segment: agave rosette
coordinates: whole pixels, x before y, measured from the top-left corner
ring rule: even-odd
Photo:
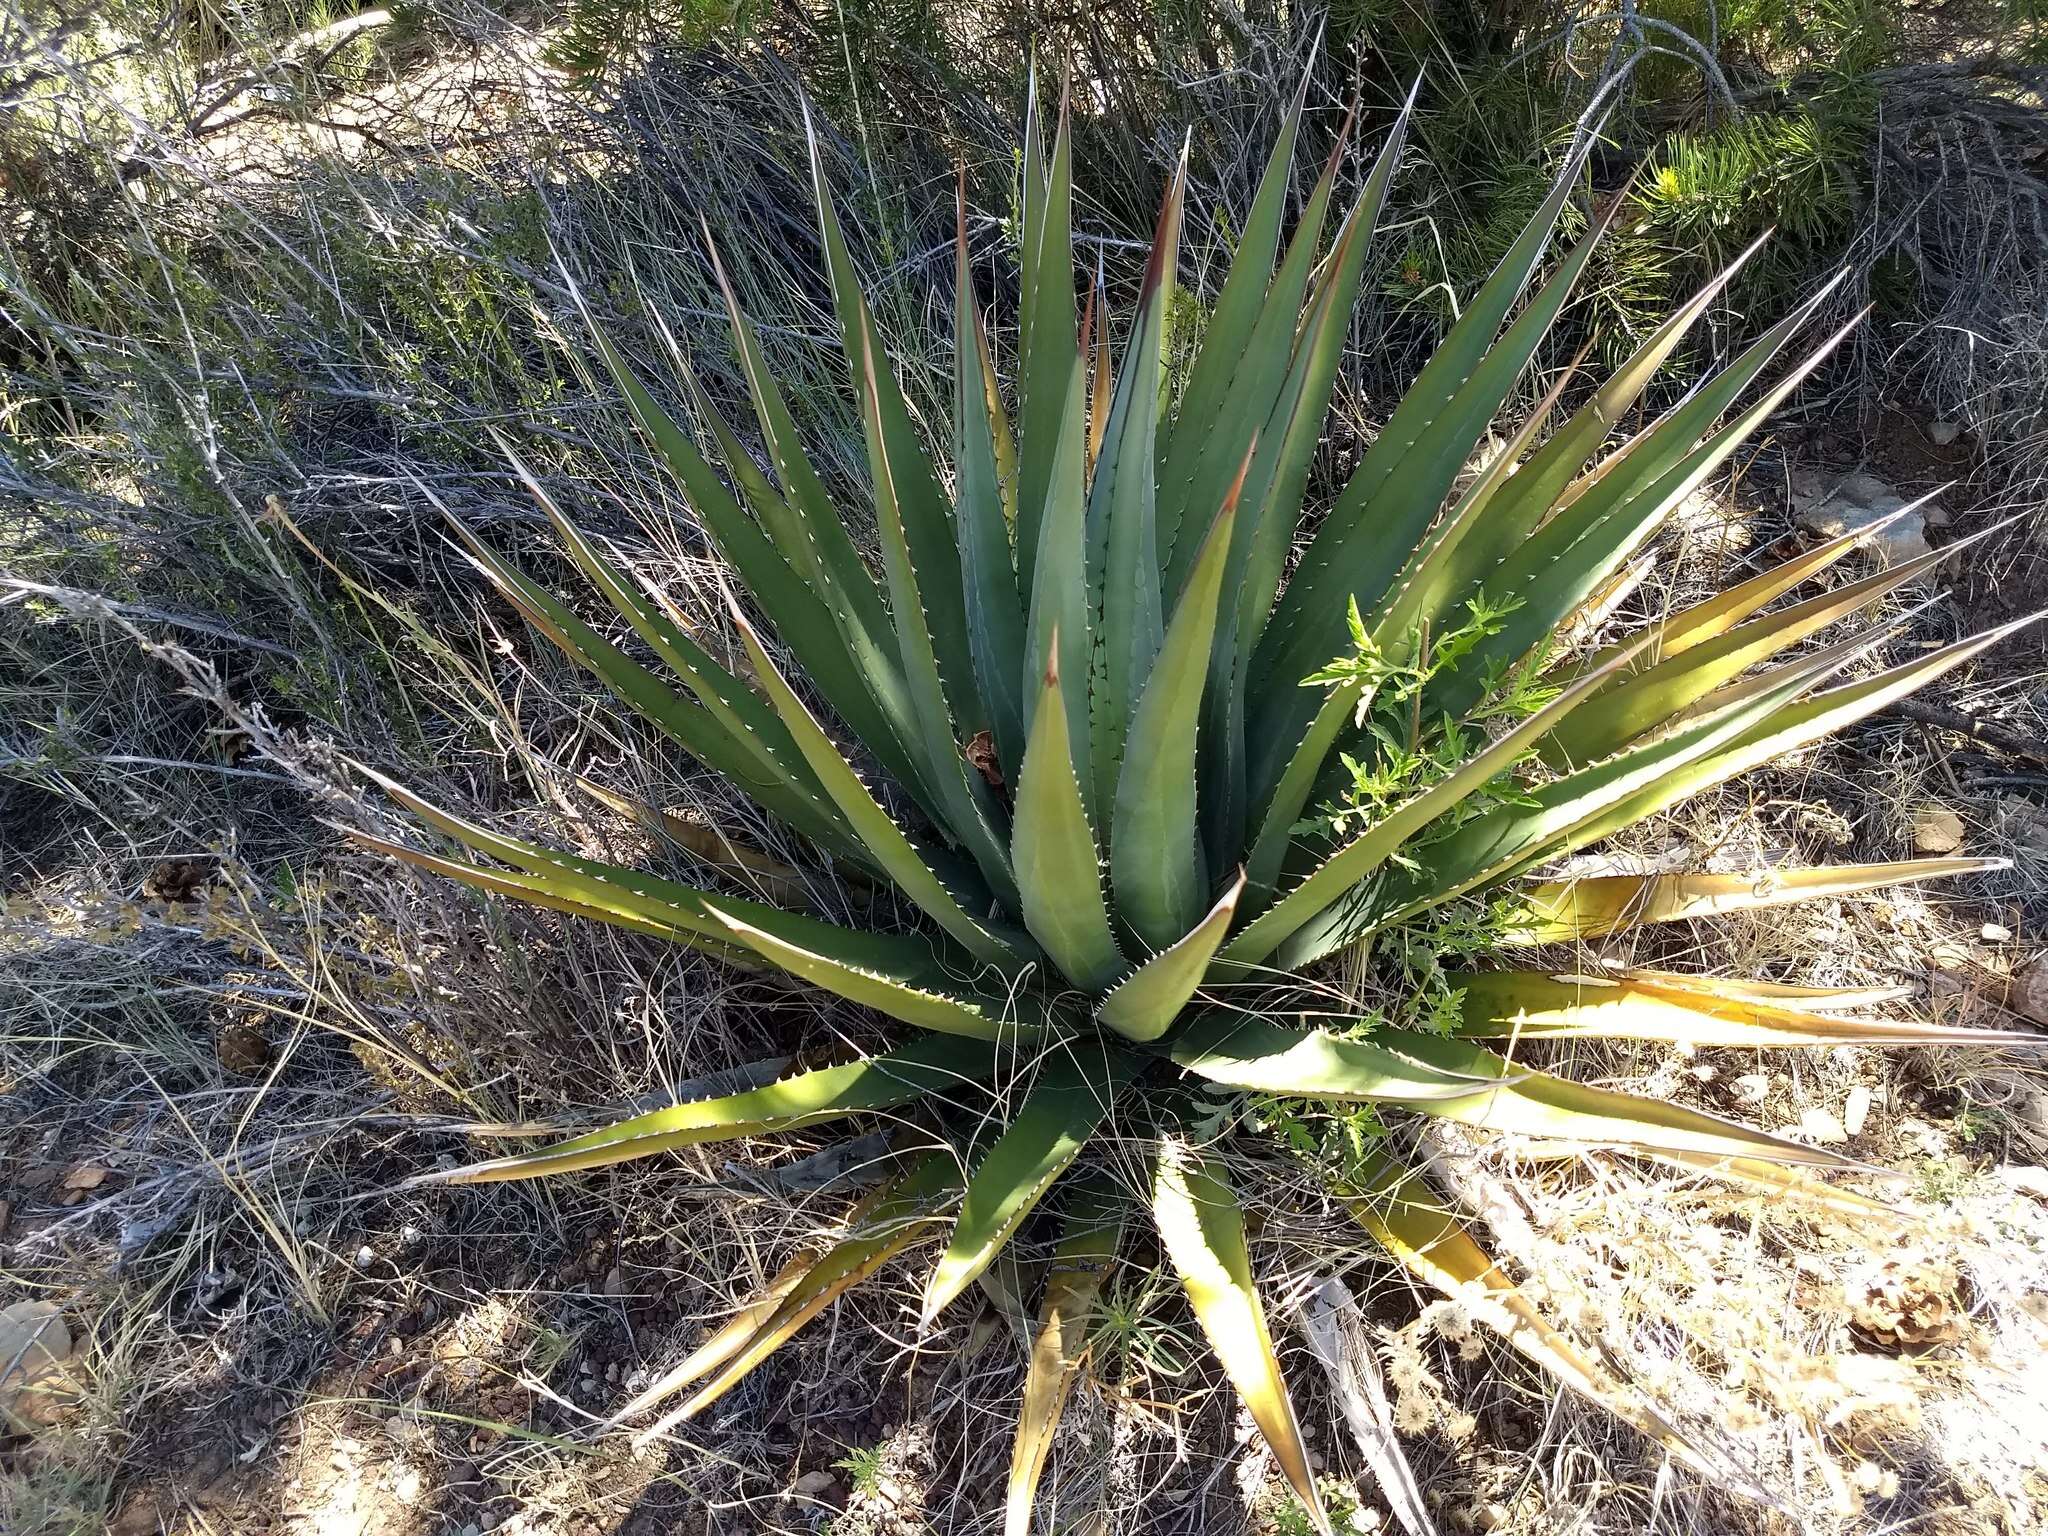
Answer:
[[[1127,1226],[1116,1183],[1066,1173],[1106,1129],[1153,1150],[1148,1202],[1160,1249],[1291,1484],[1327,1529],[1251,1271],[1244,1220],[1222,1159],[1191,1130],[1188,1087],[1377,1105],[1556,1146],[1621,1148],[1790,1196],[1875,1208],[1816,1177],[1848,1159],[1672,1104],[1578,1084],[1529,1065],[1527,1043],[1556,1037],[1658,1039],[1701,1045],[2012,1042],[2015,1036],[1844,1017],[1828,993],[1660,975],[1473,974],[1448,1033],[1337,1018],[1298,982],[1323,957],[1470,892],[1497,885],[1876,711],[1985,650],[2000,631],[1841,681],[1882,629],[1810,648],[1925,570],[1918,561],[1776,608],[1856,546],[1837,538],[1593,656],[1555,658],[1548,647],[1840,339],[1829,335],[1774,368],[1821,305],[1817,294],[1619,446],[1608,440],[1728,280],[1710,282],[1568,414],[1550,397],[1476,476],[1464,473],[1596,250],[1600,222],[1540,271],[1583,166],[1575,155],[1298,551],[1306,493],[1351,313],[1408,122],[1396,120],[1347,212],[1332,207],[1344,136],[1282,240],[1302,104],[1285,122],[1185,383],[1161,387],[1186,173],[1172,183],[1116,367],[1106,312],[1077,318],[1066,114],[1048,146],[1033,111],[1024,146],[1014,421],[992,362],[961,221],[950,489],[915,425],[855,275],[814,150],[819,226],[867,450],[878,560],[865,555],[803,449],[753,329],[725,290],[768,472],[685,370],[686,429],[601,332],[594,344],[736,583],[729,645],[679,623],[527,480],[570,553],[663,676],[472,537],[471,554],[501,594],[629,708],[838,865],[895,890],[924,921],[867,932],[790,908],[804,884],[728,836],[688,841],[710,880],[700,888],[498,834],[379,779],[402,804],[480,861],[370,839],[410,862],[498,893],[788,975],[914,1028],[900,1046],[452,1171],[459,1182],[529,1178],[920,1105],[931,1134],[905,1147],[835,1240],[807,1251],[624,1415],[688,1393],[659,1427],[711,1404],[803,1323],[914,1242],[944,1238],[923,1293],[928,1323],[985,1272],[1044,1200],[1063,1207],[1029,1362],[1007,1514],[1021,1533],[1067,1387],[1086,1356],[1088,1311]],[[1603,1378],[1482,1253],[1472,1232],[1388,1147],[1340,1192],[1390,1254],[1431,1285],[1491,1294],[1505,1335],[1571,1387],[1603,1396]],[[1788,872],[1764,886],[1707,874],[1509,886],[1528,939],[1553,940],[1983,868],[1973,860]],[[1439,766],[1390,800],[1319,821],[1356,769],[1402,747],[1373,726],[1388,698],[1439,746]],[[1679,1435],[1641,1406],[1619,1410],[1684,1456]],[[1430,640],[1458,635],[1455,666]]]

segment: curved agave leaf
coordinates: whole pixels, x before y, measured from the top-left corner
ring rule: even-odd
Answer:
[[[958,537],[969,641],[976,679],[987,710],[999,761],[1013,774],[1024,753],[1022,681],[1016,661],[1024,646],[1024,623],[1003,486],[1014,483],[1015,465],[1004,474],[997,445],[997,424],[1006,432],[999,392],[989,389],[993,369],[969,261],[963,164],[959,176],[956,244],[954,433],[957,492],[954,519]]]
[[[1491,1052],[1460,1040],[1399,1030],[1381,1030],[1375,1037],[1386,1046],[1444,1072],[1498,1076],[1499,1087],[1459,1098],[1417,1100],[1410,1106],[1419,1113],[1451,1119],[1479,1128],[1565,1142],[1758,1159],[1819,1167],[1855,1167],[1853,1160],[1672,1103],[1594,1087],[1514,1065]]]
[[[1496,1080],[1495,1073],[1445,1069],[1373,1040],[1352,1040],[1322,1030],[1306,1031],[1279,1025],[1260,1015],[1217,1011],[1194,1018],[1167,1044],[1167,1054],[1176,1064],[1208,1080],[1246,1091],[1341,1101],[1416,1104],[1431,1100],[1464,1100]]]
[[[884,568],[896,617],[902,665],[922,728],[919,739],[925,751],[926,780],[938,801],[941,822],[966,847],[992,890],[1012,910],[1017,904],[1017,887],[1006,847],[995,829],[985,786],[964,757],[948,704],[948,685],[925,606],[924,588],[897,493],[887,433],[877,410],[876,350],[872,328],[864,323],[862,365],[868,383],[862,419],[868,436]]]
[[[979,960],[1000,966],[1017,967],[1028,946],[1018,943],[1021,938],[973,916],[955,887],[965,884],[956,875],[950,882],[936,869],[933,854],[918,849],[868,789],[778,669],[734,601],[731,615],[774,707],[825,790],[855,830],[873,858],[904,894]],[[967,897],[978,909],[985,903]]]
[[[1028,1536],[1035,1495],[1071,1385],[1085,1358],[1090,1313],[1117,1253],[1122,1231],[1123,1199],[1114,1186],[1099,1178],[1087,1182],[1068,1199],[1063,1233],[1053,1255],[1028,1366],[1006,1497],[1005,1536]]]
[[[1211,1346],[1319,1532],[1332,1536],[1251,1273],[1243,1220],[1237,1197],[1219,1166],[1177,1140],[1160,1143],[1153,1195],[1153,1215],[1162,1243]]]
[[[619,793],[583,775],[574,776],[578,788],[604,806],[662,838],[731,881],[769,903],[787,907],[809,905],[815,893],[803,872],[724,832],[709,821],[698,821]],[[847,871],[840,870],[838,878],[847,879]]]
[[[1629,976],[1560,976],[1534,972],[1505,971],[1455,974],[1451,983],[1462,991],[1462,1017],[1457,1033],[1468,1038],[1580,1038],[1658,1040],[1696,1046],[1754,1047],[1865,1044],[2048,1046],[2048,1035],[2034,1036],[2005,1030],[1949,1027],[1913,1021],[1846,1018],[1752,1000],[1717,998]]]
[[[1094,1046],[1075,1041],[1051,1052],[1003,1132],[969,1180],[953,1236],[926,1286],[921,1313],[925,1327],[994,1260],[996,1255],[1114,1107],[1116,1098],[1148,1063],[1141,1057],[1104,1043]]]
[[[705,900],[706,910],[740,943],[787,972],[835,994],[925,1029],[988,1040],[1030,1039],[1040,1034],[1053,1017],[1036,994],[986,995],[963,988],[933,963],[920,970],[883,971],[864,962],[864,947],[847,939],[868,937],[830,928],[795,940],[764,929],[731,910],[728,901]]]
[[[1067,431],[1074,430],[1073,463],[1079,469],[1085,450],[1080,359],[1077,348],[1071,224],[1071,140],[1066,96],[1063,90],[1049,165],[1039,150],[1035,77],[1028,121],[1022,204],[1022,282],[1019,297],[1018,373],[1020,397],[1018,484],[1016,511],[1017,567],[1027,614],[1039,605],[1040,530],[1055,501]],[[1024,666],[1034,670],[1042,661],[1034,647]],[[1024,695],[1029,709],[1031,678],[1027,670]],[[1086,667],[1070,670],[1075,677],[1086,676]]]
[[[956,1092],[962,1083],[983,1081],[993,1073],[1001,1057],[992,1042],[936,1035],[880,1056],[808,1071],[744,1092],[685,1103],[643,1115],[533,1151],[420,1175],[415,1184],[500,1182],[598,1168],[699,1144],[803,1129],[855,1113],[898,1107],[933,1093]]]
[[[1441,1202],[1417,1174],[1378,1153],[1357,1176],[1354,1193],[1343,1201],[1353,1216],[1404,1267],[1454,1300],[1469,1302],[1477,1295],[1492,1306],[1478,1309],[1477,1316],[1499,1332],[1505,1340],[1565,1386],[1627,1421],[1715,1483],[1732,1484],[1754,1497],[1762,1496],[1746,1477],[1710,1460],[1680,1431],[1639,1397],[1622,1394],[1612,1376],[1568,1341],[1489,1258],[1462,1221]]]
[[[1797,1004],[1811,1011],[1830,1012],[1877,1006],[1911,997],[1916,990],[1910,985],[1877,986],[1852,988],[1822,987],[1751,979],[1692,975],[1631,967],[1625,974],[1632,978],[1664,989],[1728,1000]]]
[[[900,1185],[903,1175],[899,1172],[886,1177],[857,1201],[841,1222],[842,1237],[801,1248],[759,1291],[674,1367],[610,1415],[599,1428],[610,1429],[638,1416],[727,1363],[756,1336],[785,1299],[797,1290],[845,1235],[859,1231],[871,1213]],[[636,1436],[636,1444],[646,1443],[661,1433],[666,1424],[656,1426]]]
[[[1227,932],[1245,885],[1242,872],[1199,925],[1170,947],[1151,957],[1103,998],[1096,1010],[1097,1019],[1128,1039],[1142,1042],[1157,1039],[1173,1024],[1196,991]]]
[[[666,1419],[643,1432],[642,1441],[651,1438],[677,1422],[690,1419],[724,1395],[792,1335],[844,1293],[921,1238],[943,1219],[944,1209],[959,1192],[958,1170],[949,1152],[933,1152],[923,1158],[873,1204],[857,1232],[831,1248],[776,1305],[740,1348],[732,1352],[707,1383]]]
[[[1127,968],[1111,927],[1102,889],[1099,855],[1083,798],[1068,726],[1070,714],[1062,695],[1059,635],[1048,636],[1048,662],[1040,688],[1018,786],[1012,836],[1024,924],[1069,981],[1094,992],[1107,987]]]
[[[1761,875],[1691,873],[1597,876],[1534,884],[1518,895],[1506,942],[1531,945],[1605,936],[1642,926],[1847,895],[1894,885],[1998,870],[2007,866],[2001,859],[1959,858],[1917,860],[1769,871]]]
[[[1186,180],[1186,148],[1161,210],[1138,301],[1138,310],[1093,470],[1087,522],[1090,617],[1101,615],[1098,664],[1091,686],[1091,764],[1097,805],[1108,806],[1117,794],[1126,734],[1164,639],[1155,486],[1155,436],[1159,414],[1165,312],[1171,301]],[[1107,374],[1098,368],[1097,400],[1108,388]],[[1102,317],[1106,345],[1109,316]]]
[[[1131,751],[1116,785],[1110,837],[1110,868],[1118,915],[1154,950],[1166,949],[1197,922],[1209,885],[1197,824],[1196,739],[1223,569],[1236,507],[1235,487],[1212,526],[1138,702],[1130,733]]]

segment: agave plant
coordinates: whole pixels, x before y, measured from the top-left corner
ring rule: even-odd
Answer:
[[[1008,1490],[1008,1530],[1021,1533],[1129,1206],[1149,1206],[1159,1250],[1293,1489],[1328,1530],[1251,1271],[1245,1218],[1200,1095],[1254,1094],[1370,1106],[1563,1147],[1620,1149],[1854,1212],[1883,1208],[1817,1177],[1849,1159],[1663,1101],[1581,1085],[1528,1064],[1537,1041],[1623,1038],[1715,1046],[2013,1042],[2013,1035],[1853,1017],[1858,994],[1644,972],[1475,969],[1421,1022],[1332,1009],[1317,963],[1483,888],[1504,890],[1502,943],[1574,940],[1656,922],[1985,868],[1985,861],[1945,860],[1786,872],[1765,885],[1708,874],[1522,884],[1525,872],[1864,717],[1982,652],[2002,631],[1840,680],[1889,631],[1877,624],[1821,649],[1803,643],[1926,573],[1930,556],[1776,607],[1857,545],[1838,537],[1595,653],[1559,655],[1558,638],[1838,341],[1831,335],[1740,405],[1822,302],[1817,295],[1617,447],[1608,440],[1729,279],[1709,283],[1568,413],[1560,383],[1475,473],[1490,427],[1590,262],[1601,221],[1537,275],[1584,168],[1579,151],[1319,519],[1303,505],[1353,306],[1408,122],[1396,120],[1350,208],[1328,229],[1349,124],[1282,244],[1301,102],[1283,126],[1185,382],[1165,388],[1162,352],[1182,219],[1186,161],[1168,191],[1117,367],[1100,297],[1077,319],[1066,111],[1047,147],[1034,109],[1025,135],[1014,388],[994,367],[961,219],[950,483],[926,448],[864,299],[813,147],[819,229],[868,453],[875,559],[804,453],[758,340],[719,272],[768,470],[676,359],[697,431],[682,426],[595,325],[595,347],[737,585],[723,639],[635,583],[526,476],[569,553],[676,688],[474,537],[471,555],[505,599],[619,699],[846,874],[904,903],[872,932],[799,911],[804,883],[726,831],[682,830],[704,887],[545,848],[456,816],[379,777],[393,798],[487,864],[370,838],[375,847],[473,886],[794,978],[913,1028],[901,1045],[436,1176],[474,1182],[570,1173],[701,1144],[923,1106],[838,1238],[795,1255],[769,1286],[619,1417],[689,1394],[650,1434],[713,1403],[807,1321],[911,1244],[944,1234],[922,1292],[927,1325],[981,1276],[1049,1199],[1049,1251]],[[1691,1461],[1698,1453],[1543,1319],[1391,1137],[1333,1179],[1332,1192],[1401,1265],[1451,1293],[1484,1294],[1512,1344]],[[1142,1190],[1084,1154],[1112,1123],[1122,1148],[1151,1148]]]

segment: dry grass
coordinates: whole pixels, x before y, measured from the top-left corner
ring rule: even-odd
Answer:
[[[64,348],[61,390],[16,359],[10,399],[32,450],[0,462],[0,879],[0,1297],[55,1300],[83,1339],[79,1402],[52,1429],[0,1452],[0,1527],[11,1533],[290,1531],[297,1536],[991,1530],[1023,1354],[1000,1309],[963,1305],[918,1335],[914,1254],[844,1301],[708,1416],[641,1451],[594,1426],[845,1207],[872,1147],[801,1135],[541,1186],[405,1190],[405,1177],[467,1153],[466,1123],[574,1123],[685,1091],[712,1071],[878,1037],[871,1021],[653,944],[422,882],[351,849],[328,824],[366,824],[336,745],[532,835],[623,858],[676,858],[578,791],[573,775],[730,822],[743,808],[596,707],[585,685],[489,604],[438,535],[426,489],[550,574],[481,429],[519,420],[577,513],[687,606],[708,582],[703,546],[641,451],[549,337],[568,311],[551,250],[622,323],[651,301],[701,363],[724,356],[690,216],[710,214],[815,440],[855,473],[801,201],[792,77],[770,66],[649,78],[598,114],[535,75],[519,40],[461,66],[541,93],[533,139],[497,118],[448,157],[364,154],[362,134],[308,132],[279,163],[167,154],[157,173],[185,194],[112,211],[139,256],[122,299],[164,319],[160,335],[102,329],[98,309],[28,317]],[[1617,1157],[1550,1164],[1444,1140],[1430,1150],[1576,1331],[1767,1482],[1784,1507],[1761,1512],[1669,1469],[1647,1443],[1423,1300],[1276,1143],[1233,1170],[1265,1217],[1254,1252],[1277,1313],[1335,1272],[1358,1292],[1383,1346],[1410,1457],[1441,1529],[2025,1533],[2048,1518],[2048,1434],[2026,1372],[2042,1370],[2048,1096],[2009,1062],[1854,1050],[1771,1060],[1643,1049],[1582,1051],[1578,1071],[1783,1126],[1870,1099],[1852,1152],[1907,1173],[1911,1242],[1773,1208]],[[1762,914],[1606,946],[1598,957],[1841,985],[1907,979],[1944,1018],[1984,1014],[2036,958],[2048,853],[2042,767],[1893,720],[1642,828],[1629,850],[1734,868],[1905,854],[1923,800],[1959,811],[1972,853],[2007,853],[2014,870],[1976,886]],[[1079,1530],[1290,1531],[1267,1457],[1209,1371],[1156,1255],[1134,1245],[1108,1295],[1103,1340],[1055,1450],[1049,1501]],[[1629,601],[1652,612],[1742,572],[1784,529],[1779,454],[1753,463]],[[859,231],[908,349],[941,329],[929,250],[892,243],[944,189],[935,181]],[[1902,1355],[1869,1331],[1872,1266],[1904,1253],[1958,1311],[1957,1339]],[[2015,646],[1981,663],[1946,700],[2047,739],[2040,652]],[[1311,1356],[1291,1341],[1285,1357],[1325,1471],[1358,1490],[1360,1530],[1387,1519]],[[1917,620],[1906,646],[1996,617],[2012,543],[1961,576],[1954,609]]]

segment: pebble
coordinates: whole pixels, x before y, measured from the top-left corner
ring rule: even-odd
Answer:
[[[2000,944],[2010,942],[2013,937],[2012,931],[2007,927],[1994,923],[1985,923],[1980,930],[1982,939],[1988,943]]]
[[[1769,1078],[1763,1074],[1746,1074],[1733,1079],[1731,1085],[1735,1096],[1740,1102],[1752,1104],[1761,1103],[1769,1094]]]
[[[1816,1144],[1832,1144],[1845,1141],[1850,1134],[1845,1127],[1843,1120],[1831,1112],[1820,1108],[1813,1108],[1803,1114],[1799,1123],[1799,1132],[1808,1140]]]

